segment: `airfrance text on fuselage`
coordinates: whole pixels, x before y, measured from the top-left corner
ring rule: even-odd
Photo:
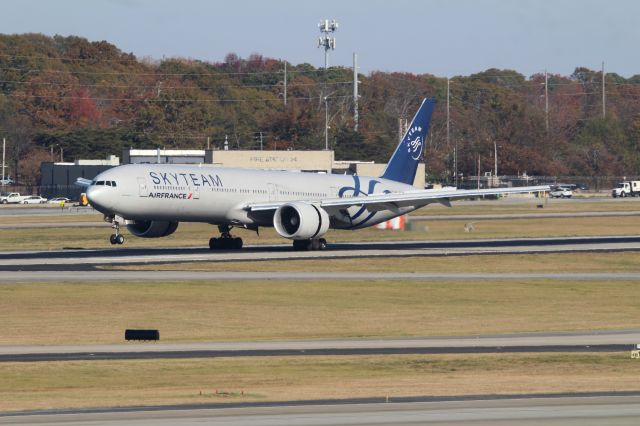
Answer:
[[[188,194],[184,193],[172,193],[150,192],[148,195],[149,198],[157,198],[178,199],[191,199],[193,194],[191,193]]]
[[[221,187],[223,184],[219,175],[204,174],[184,173],[163,173],[150,171],[149,174],[154,184],[158,185],[177,186],[183,185],[190,186],[200,186]]]

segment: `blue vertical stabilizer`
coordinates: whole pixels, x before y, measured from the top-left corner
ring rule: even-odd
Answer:
[[[435,102],[433,99],[424,99],[402,140],[397,147],[381,177],[387,179],[408,184],[413,184],[419,161],[421,160]]]

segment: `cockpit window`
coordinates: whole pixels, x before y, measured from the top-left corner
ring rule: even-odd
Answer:
[[[92,181],[91,185],[100,186],[108,186],[115,187],[117,186],[115,181],[94,181],[96,180]]]

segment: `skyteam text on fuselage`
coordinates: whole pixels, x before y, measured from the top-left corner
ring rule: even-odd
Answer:
[[[374,225],[433,203],[449,204],[450,200],[498,194],[548,191],[548,186],[473,190],[418,190],[412,186],[419,162],[422,158],[434,104],[434,100],[424,99],[403,138],[397,147],[381,177],[373,177],[214,167],[206,165],[189,166],[182,165],[142,164],[119,166],[101,173],[88,186],[86,194],[91,204],[105,215],[105,219],[113,223],[115,233],[110,237],[111,244],[123,244],[124,238],[119,231],[120,225],[126,224],[129,232],[138,237],[154,238],[170,235],[177,229],[179,222],[201,222],[217,225],[222,237],[209,239],[210,249],[242,248],[242,240],[231,236],[230,231],[234,226],[256,230],[260,227],[273,227],[280,236],[292,240],[295,249],[323,249],[326,245],[325,235],[329,229],[359,229]]]

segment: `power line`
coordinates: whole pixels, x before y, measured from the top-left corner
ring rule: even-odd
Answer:
[[[39,98],[46,99],[50,98],[61,99],[87,100],[98,101],[123,101],[142,102],[165,103],[169,102],[184,103],[218,103],[263,102],[281,102],[281,100],[277,98],[234,99],[177,99],[155,98],[109,98],[95,97],[77,96],[55,95],[32,95],[11,93],[4,96],[19,98]],[[287,99],[300,100],[317,100],[319,96],[314,96],[310,97],[290,97]],[[337,98],[351,98],[351,95],[339,95],[331,97],[334,99]]]
[[[283,70],[269,71],[237,72],[231,72],[215,71],[204,73],[200,72],[180,73],[168,73],[149,71],[151,72],[140,72],[142,73],[126,71],[121,72],[66,70],[59,70],[47,68],[30,68],[8,67],[0,67],[1,71],[15,71],[28,73],[33,72],[43,73],[47,72],[52,73],[87,75],[133,76],[139,76],[156,77],[160,76],[204,77],[231,76],[242,76],[273,75],[275,76],[283,74]],[[335,67],[326,70],[322,69],[314,70],[288,70],[288,74],[323,74],[334,73],[337,71],[350,71],[350,69],[341,67]]]
[[[105,84],[101,83],[95,84],[90,84],[66,82],[48,82],[28,81],[6,80],[0,80],[0,83],[45,86],[75,86],[99,88],[131,88],[153,90],[157,88],[156,84],[149,85]],[[212,86],[163,86],[162,90],[173,89],[193,89],[208,90],[223,87],[252,88],[269,88],[282,86],[281,82],[273,84],[235,84],[231,83]],[[352,81],[338,81],[325,83],[320,82],[304,83],[288,83],[288,87],[305,87],[323,85],[335,86],[340,85],[351,85]]]

